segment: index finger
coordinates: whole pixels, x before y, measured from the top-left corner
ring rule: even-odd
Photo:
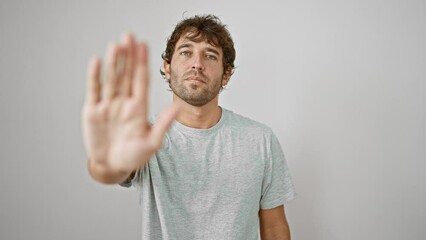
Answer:
[[[147,47],[145,43],[139,43],[136,48],[136,54],[135,73],[133,77],[132,93],[134,97],[141,101],[145,105],[147,104],[148,92],[149,81],[148,62],[147,51]]]

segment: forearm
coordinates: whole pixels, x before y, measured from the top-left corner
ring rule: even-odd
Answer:
[[[88,164],[88,169],[90,174],[92,178],[99,182],[106,184],[118,184],[124,182],[132,173],[132,171],[114,169],[109,166],[105,163],[101,162],[94,161],[96,160],[89,159]]]

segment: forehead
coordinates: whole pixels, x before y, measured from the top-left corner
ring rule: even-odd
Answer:
[[[223,52],[221,47],[217,46],[214,42],[209,42],[207,38],[203,36],[189,32],[187,33],[182,35],[175,45],[175,50],[176,50],[183,46],[190,47],[194,48],[197,47],[216,50],[221,56]]]

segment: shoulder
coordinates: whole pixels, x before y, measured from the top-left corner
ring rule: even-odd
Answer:
[[[265,124],[252,119],[233,112],[233,111],[223,108],[222,107],[224,115],[226,118],[226,126],[229,128],[233,128],[231,129],[241,131],[247,134],[252,134],[261,135],[270,138],[273,134],[273,132],[271,128]]]

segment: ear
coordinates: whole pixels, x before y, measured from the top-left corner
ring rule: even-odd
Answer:
[[[226,70],[225,73],[223,74],[222,85],[222,86],[226,86],[228,83],[232,74],[232,68],[228,68],[227,72]]]
[[[163,63],[163,67],[165,75],[166,80],[170,80],[170,64],[168,63],[164,60]]]

